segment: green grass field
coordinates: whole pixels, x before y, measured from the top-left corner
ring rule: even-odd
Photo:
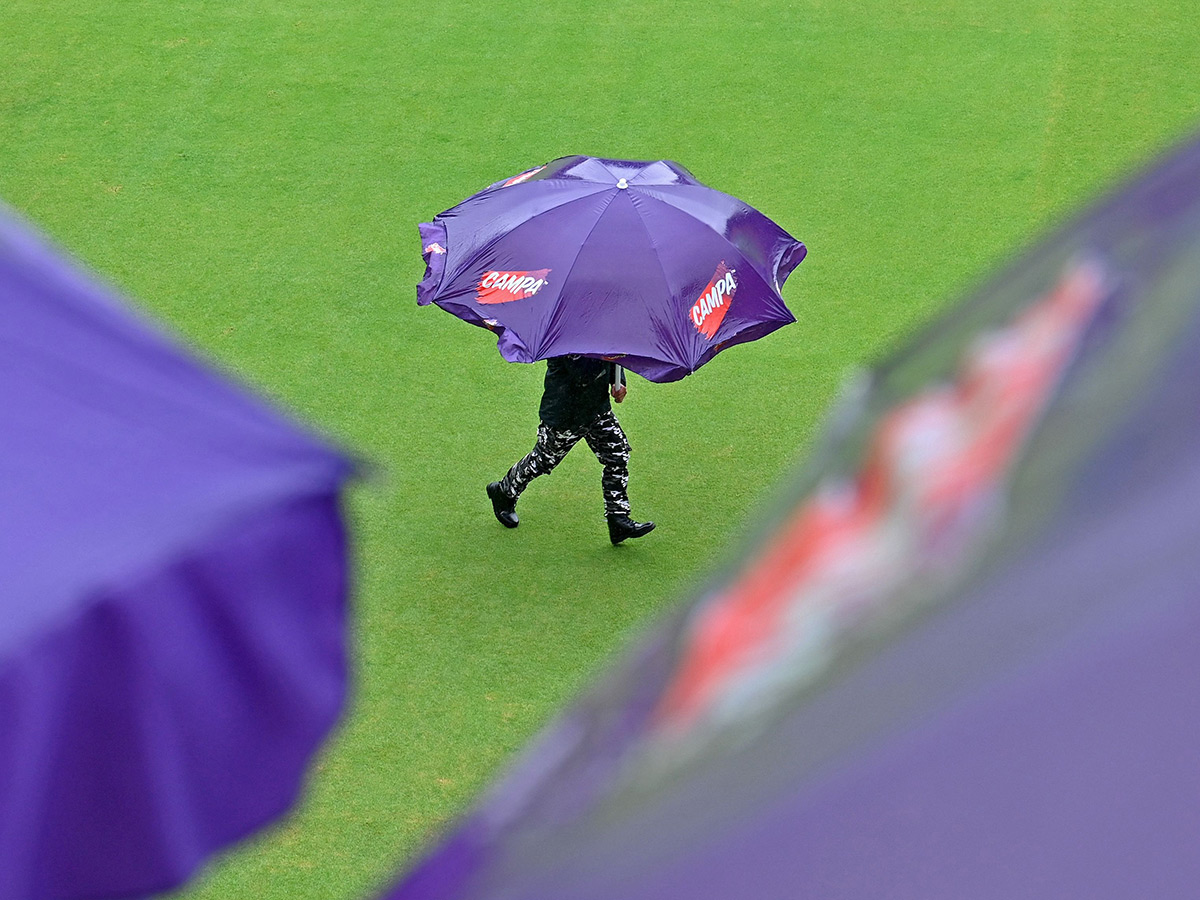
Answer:
[[[292,817],[212,865],[184,895],[191,900],[366,898],[408,864],[611,655],[730,551],[758,506],[808,443],[846,375],[880,356],[1039,234],[1200,123],[1200,5],[1193,0],[866,1],[782,0],[543,3],[386,2],[5,0],[0,18],[0,196],[219,363],[377,467],[348,499],[356,540],[355,695],[341,728],[317,762],[303,802]],[[671,386],[633,380],[620,416],[634,446],[631,492],[636,514],[660,523],[653,536],[613,550],[601,519],[598,465],[582,447],[522,498],[517,532],[498,526],[482,489],[532,446],[543,367],[504,364],[489,334],[414,302],[422,268],[415,226],[493,181],[563,154],[677,159],[708,184],[747,199],[807,244],[810,252],[783,292],[799,321]]]

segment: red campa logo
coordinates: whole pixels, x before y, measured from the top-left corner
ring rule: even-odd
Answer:
[[[521,173],[505,181],[503,186],[506,187],[525,182],[547,167],[542,165]]]
[[[714,337],[728,310],[737,288],[735,270],[730,269],[723,260],[718,266],[712,279],[702,292],[700,297],[691,308],[691,318],[696,330],[710,340]]]
[[[480,304],[495,304],[509,302],[533,296],[546,284],[550,268],[527,271],[490,271],[484,274],[477,287],[477,299]]]

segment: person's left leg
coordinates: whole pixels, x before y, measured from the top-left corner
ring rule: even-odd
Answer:
[[[627,492],[628,478],[628,464],[631,453],[631,447],[615,415],[610,411],[603,414],[589,427],[584,436],[590,448],[603,466],[602,481],[606,517],[609,525],[610,539],[614,545],[628,538],[640,537],[650,532],[655,527],[653,522],[637,523],[630,518],[630,505]]]
[[[631,447],[625,434],[614,414],[610,410],[597,418],[584,434],[589,447],[603,466],[601,479],[606,515],[630,515],[630,505],[627,494],[628,478],[628,465],[631,453]]]

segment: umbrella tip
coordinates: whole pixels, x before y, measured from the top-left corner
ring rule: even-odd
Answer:
[[[617,183],[617,189],[625,189],[628,187],[628,183],[626,179],[622,177]]]

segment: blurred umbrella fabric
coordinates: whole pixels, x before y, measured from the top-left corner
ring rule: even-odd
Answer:
[[[292,805],[310,756],[336,721],[346,691],[345,608],[349,567],[339,493],[352,470],[349,460],[199,362],[0,207],[0,760],[0,899],[23,900],[141,896],[178,886],[210,854],[263,826]]]
[[[1200,347],[1200,145],[1199,141],[1175,152],[1053,234],[846,391],[813,455],[778,492],[783,498],[735,560],[690,601],[670,614],[605,678],[543,733],[468,815],[387,894],[388,900],[661,900],[665,898],[830,898],[1194,897],[1200,880]]]
[[[763,214],[738,199],[704,185],[680,164],[665,160],[645,162],[568,155],[496,183],[419,227],[427,273],[417,288],[418,305],[436,304],[455,316],[497,333],[499,353],[508,361],[528,363],[556,356],[579,354],[613,360],[654,382],[675,381],[693,372],[728,347],[756,340],[795,320],[780,296],[781,286],[806,254],[806,247]]]

